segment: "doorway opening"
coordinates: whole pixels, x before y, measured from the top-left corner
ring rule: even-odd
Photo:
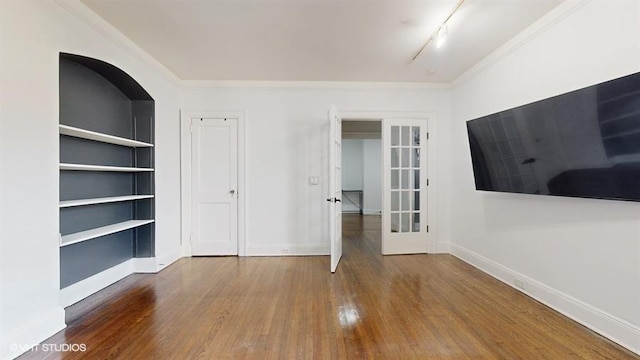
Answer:
[[[429,253],[434,250],[435,239],[429,235],[428,212],[432,214],[436,203],[427,199],[433,199],[434,189],[429,183],[427,164],[433,160],[433,152],[428,151],[427,145],[429,138],[428,126],[430,113],[404,113],[380,112],[380,118],[376,112],[352,112],[339,116],[335,107],[331,106],[328,113],[329,125],[328,150],[329,154],[329,221],[331,272],[335,271],[342,255],[343,231],[343,203],[348,216],[350,212],[359,215],[363,221],[355,222],[365,227],[365,216],[380,216],[380,247],[382,255],[413,254]],[[380,166],[366,175],[365,156],[379,154],[378,160],[367,163]],[[367,180],[374,180],[381,184],[377,197],[374,191],[366,191]],[[378,144],[378,151],[366,152],[367,140]],[[360,162],[352,163],[350,157],[360,158]],[[380,207],[370,207],[377,199]]]
[[[355,213],[363,216],[361,224],[365,226],[365,216],[382,215],[379,222],[381,229],[381,251],[383,255],[428,253],[435,250],[435,242],[429,231],[428,214],[434,214],[434,188],[429,183],[428,163],[432,161],[433,153],[428,151],[429,135],[428,131],[429,116],[392,116],[379,118],[375,117],[363,118],[348,116],[343,117],[342,144],[342,181],[344,213]]]
[[[383,199],[382,186],[383,163],[382,154],[382,119],[348,119],[343,118],[342,125],[342,193],[343,239],[352,242],[366,239],[367,247],[376,247],[380,254],[381,238],[381,220]],[[362,235],[357,237],[351,236],[356,233]],[[350,244],[344,248],[354,248]],[[363,236],[365,232],[371,236]]]

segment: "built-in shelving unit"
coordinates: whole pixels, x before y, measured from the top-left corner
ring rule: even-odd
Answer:
[[[97,274],[132,258],[151,257],[155,255],[154,137],[154,101],[146,91],[130,76],[114,66],[99,60],[71,54],[60,54],[60,163],[60,243],[61,289]]]

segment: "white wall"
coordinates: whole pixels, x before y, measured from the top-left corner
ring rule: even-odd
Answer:
[[[346,190],[363,190],[363,214],[380,214],[382,207],[382,159],[381,155],[382,143],[380,139],[343,139],[342,146],[342,169],[343,173],[342,180],[342,188]],[[359,211],[358,207],[347,200],[343,199],[342,210],[348,212]],[[350,194],[349,196],[357,199],[356,194]]]
[[[446,87],[421,87],[413,86],[395,87],[378,85],[310,84],[291,84],[274,87],[253,88],[243,87],[209,87],[205,84],[181,91],[181,108],[187,110],[235,110],[246,111],[246,200],[246,239],[248,255],[280,255],[285,248],[287,254],[328,254],[327,208],[326,204],[328,171],[328,127],[327,112],[330,104],[335,104],[339,112],[349,111],[349,117],[356,117],[359,111],[434,112],[430,124],[436,142],[439,136],[447,138],[450,103],[449,92]],[[321,181],[319,186],[309,185],[309,176],[319,176]],[[448,164],[439,162],[433,166],[435,171]],[[437,239],[446,243],[446,230]],[[441,184],[444,189],[448,182],[443,180]],[[438,221],[446,221],[444,216]]]
[[[380,214],[382,207],[382,143],[381,139],[363,139],[363,146],[363,210],[364,214]]]
[[[480,71],[464,76],[454,89],[452,135],[452,172],[451,203],[452,252],[501,278],[512,285],[518,280],[528,293],[630,348],[640,351],[640,203],[481,192],[475,191],[465,121],[632,73],[640,71],[640,3],[634,0],[624,1],[592,1],[572,12],[565,12],[566,16],[519,47],[505,46],[504,57],[495,57],[493,62],[484,64]],[[569,2],[564,4],[547,20],[579,3]]]
[[[359,139],[343,139],[341,148],[342,152],[342,189],[347,190],[363,190],[363,142]],[[351,203],[348,199],[345,199],[343,194],[342,211],[359,211],[358,206]],[[358,197],[354,194],[347,194],[355,199]]]
[[[0,104],[0,160],[1,164],[0,215],[0,358],[10,358],[19,352],[18,347],[40,342],[64,326],[64,312],[59,303],[58,190],[58,54],[62,51],[93,57],[109,62],[129,73],[149,92],[156,102],[156,238],[156,254],[163,256],[163,263],[173,260],[179,248],[180,229],[179,166],[179,117],[177,89],[164,76],[112,41],[53,1],[17,1],[2,1],[0,13]]]
[[[363,186],[363,141],[360,139],[342,139],[342,188],[349,190],[362,190]]]

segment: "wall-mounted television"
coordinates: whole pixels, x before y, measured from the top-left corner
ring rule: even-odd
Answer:
[[[630,75],[469,121],[467,125],[476,190],[622,200],[640,201],[640,72]]]

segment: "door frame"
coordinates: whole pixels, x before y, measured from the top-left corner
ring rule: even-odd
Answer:
[[[192,156],[191,123],[192,118],[225,118],[238,119],[237,140],[238,171],[237,178],[237,216],[238,256],[246,256],[246,211],[247,195],[245,187],[246,162],[245,121],[246,116],[245,111],[192,110],[180,109],[180,134],[181,142],[180,146],[181,212],[181,247],[183,256],[192,256],[190,237],[192,233],[192,176],[192,168],[191,164]]]
[[[437,177],[437,140],[438,136],[436,116],[435,112],[421,111],[396,111],[374,110],[341,110],[340,114],[343,121],[374,120],[380,120],[382,125],[385,119],[415,119],[427,121],[428,127],[429,138],[426,145],[427,149],[428,173],[429,185],[427,188],[427,214],[429,230],[427,234],[427,253],[432,253],[449,252],[445,244],[439,244],[437,234],[438,229],[437,214],[437,188],[438,184]],[[383,189],[382,210],[383,214],[385,210],[385,194]],[[381,221],[383,233],[388,226]],[[385,132],[384,126],[382,126],[382,140],[384,140]],[[381,166],[382,172],[380,176],[384,176],[384,166]],[[384,146],[382,146],[380,151],[384,151]]]

